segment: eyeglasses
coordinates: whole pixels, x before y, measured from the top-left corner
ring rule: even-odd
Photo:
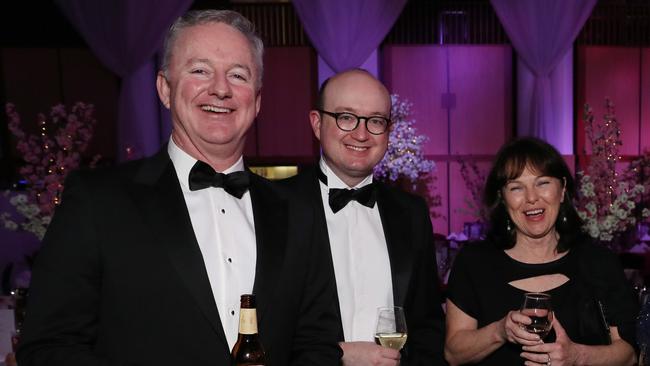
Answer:
[[[368,132],[374,135],[380,135],[386,132],[391,121],[387,118],[379,116],[372,116],[368,117],[364,116],[358,116],[349,112],[337,113],[322,110],[318,110],[319,112],[333,117],[336,121],[337,127],[342,130],[347,132],[355,130],[358,126],[361,120],[365,120],[365,126]]]

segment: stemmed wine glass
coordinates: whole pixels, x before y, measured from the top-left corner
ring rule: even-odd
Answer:
[[[539,335],[541,340],[545,338],[552,328],[553,314],[551,303],[551,295],[544,293],[526,293],[524,296],[524,300],[520,312],[531,319],[531,324],[524,325],[525,330]]]
[[[399,350],[403,347],[407,339],[407,329],[403,307],[395,307],[382,307],[378,309],[377,322],[375,337],[375,342],[381,346]]]

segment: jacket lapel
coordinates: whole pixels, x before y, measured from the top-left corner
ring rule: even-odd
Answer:
[[[133,194],[134,200],[141,210],[143,218],[149,225],[151,231],[156,237],[162,249],[166,251],[172,265],[191,296],[196,302],[206,319],[223,342],[226,352],[230,352],[212,292],[202,255],[192,227],[191,222],[176,173],[170,160],[165,148],[155,156],[144,163],[137,176]]]
[[[253,210],[255,233],[257,245],[257,260],[254,287],[253,291],[256,295],[258,303],[258,319],[263,319],[269,304],[272,300],[275,288],[278,284],[278,277],[283,265],[287,241],[288,219],[288,202],[278,197],[277,193],[272,190],[269,182],[258,176],[251,174],[251,182],[250,191]]]
[[[412,270],[411,266],[413,253],[412,247],[410,218],[409,212],[383,184],[379,184],[378,201],[378,205],[390,260],[394,300],[395,306],[404,306],[404,303],[410,280]]]
[[[323,201],[322,199],[320,182],[317,171],[320,168],[316,167],[307,170],[304,177],[301,178],[305,180],[304,184],[301,184],[301,187],[305,187],[307,197],[313,198],[313,204],[318,207],[317,212],[317,221],[323,224],[323,228],[327,234],[327,227]],[[327,243],[329,246],[329,234],[327,237]]]
[[[308,197],[310,203],[316,207],[315,218],[315,225],[321,225],[320,229],[324,236],[323,240],[327,244],[328,252],[331,257],[331,246],[329,238],[329,234],[321,191],[320,181],[318,177],[318,164],[307,168],[297,176],[291,179],[296,180],[292,188],[297,190],[301,196]],[[337,300],[335,305],[338,318],[341,319],[340,304],[338,300],[338,289],[335,284],[336,296]],[[345,341],[342,327],[339,327],[338,332],[338,339],[341,341]],[[332,273],[334,273],[333,262],[330,262],[332,267]]]

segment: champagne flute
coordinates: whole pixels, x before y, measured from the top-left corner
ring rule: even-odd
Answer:
[[[540,339],[544,339],[548,334],[552,327],[553,315],[551,303],[551,295],[544,293],[526,293],[524,296],[524,300],[520,312],[531,319],[531,324],[523,325],[526,331],[539,335]]]
[[[375,343],[379,344],[379,345],[397,350],[401,350],[407,339],[407,328],[403,308],[395,306],[396,307],[382,307],[378,309],[377,322],[375,337]]]

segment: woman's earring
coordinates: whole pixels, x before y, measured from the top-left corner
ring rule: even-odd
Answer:
[[[567,219],[566,214],[563,214],[562,216],[562,220],[563,224],[566,224],[568,220]]]
[[[510,220],[508,219],[506,219],[507,225],[506,229],[509,233],[512,229],[510,225]]]

